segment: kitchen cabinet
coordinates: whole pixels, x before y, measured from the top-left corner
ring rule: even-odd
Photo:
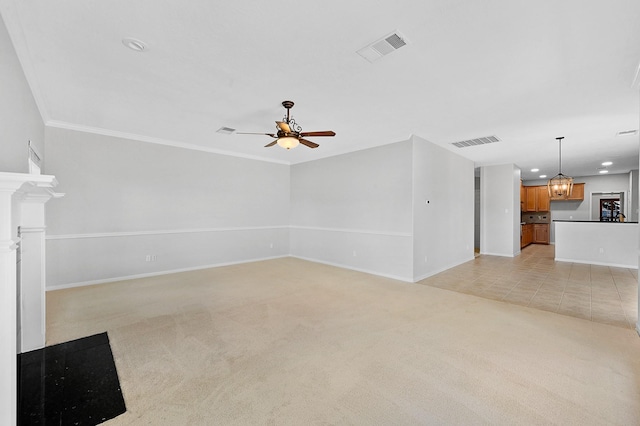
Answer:
[[[550,206],[548,194],[546,186],[525,186],[525,195],[524,212],[539,212],[543,211],[546,212],[550,210]]]
[[[525,247],[533,242],[534,232],[534,225],[532,224],[525,224],[521,225],[521,248]]]
[[[525,207],[524,212],[532,212],[536,211],[537,203],[537,196],[536,187],[527,186],[529,187],[525,187]]]
[[[533,224],[533,243],[540,244],[550,244],[549,229],[549,224]]]
[[[537,186],[537,211],[542,211],[546,212],[550,210],[550,201],[548,193],[548,189],[547,186]]]
[[[580,201],[584,200],[584,183],[574,183],[571,196],[561,196],[559,197],[555,196],[550,199],[552,201]]]
[[[566,199],[568,200],[576,200],[580,201],[584,200],[584,183],[575,183],[573,186],[572,194]]]

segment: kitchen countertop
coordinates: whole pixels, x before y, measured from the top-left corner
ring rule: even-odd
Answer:
[[[610,223],[627,224],[625,223],[634,224],[638,224],[638,222],[627,222],[629,221],[619,222],[599,221],[579,220],[553,220],[553,222],[567,222],[572,223],[570,222],[581,223],[596,223],[605,224]]]

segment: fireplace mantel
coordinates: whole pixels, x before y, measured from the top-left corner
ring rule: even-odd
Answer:
[[[9,424],[15,424],[17,372],[16,357],[18,353],[43,347],[45,343],[45,277],[44,273],[45,261],[44,236],[45,225],[44,204],[52,198],[57,198],[64,195],[53,191],[58,183],[55,176],[0,172],[0,411],[8,415]],[[20,265],[16,252],[19,242],[21,247]]]

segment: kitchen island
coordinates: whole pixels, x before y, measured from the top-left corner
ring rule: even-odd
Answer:
[[[638,269],[639,239],[638,222],[609,222],[587,221],[574,221],[554,220],[555,232],[555,260],[560,261],[591,264]]]

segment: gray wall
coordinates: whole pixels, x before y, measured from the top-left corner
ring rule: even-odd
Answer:
[[[156,274],[161,272],[191,269],[287,255],[289,251],[289,167],[285,165],[189,150],[56,128],[46,128],[47,173],[55,175],[60,183],[58,190],[67,195],[47,207],[47,284],[48,288],[99,282],[117,278]],[[147,256],[156,256],[155,260],[147,261]]]
[[[298,257],[410,281],[413,277],[412,270],[412,141],[406,141],[291,166],[291,255]]]
[[[520,253],[520,222],[521,218],[520,207],[520,169],[511,163],[503,165],[487,166],[481,168],[481,253],[485,254],[512,257]]]
[[[420,138],[414,136],[409,140],[361,151],[291,166],[291,254],[298,257],[359,270],[411,282],[424,278],[473,258],[473,199],[474,189],[473,162]]]
[[[413,199],[414,224],[413,228],[414,238],[414,277],[418,279],[432,275],[474,258],[474,163],[446,149],[414,136],[413,175],[414,194]]]
[[[199,152],[56,128],[46,128],[47,173],[56,175],[66,196],[52,204],[47,213],[47,285],[49,289],[290,255],[408,281],[427,276],[473,258],[473,197],[474,183],[472,162],[419,138],[292,166]]]
[[[28,141],[31,140],[32,144],[42,159],[44,159],[44,124],[8,34],[4,23],[0,18],[0,172],[28,173]]]

